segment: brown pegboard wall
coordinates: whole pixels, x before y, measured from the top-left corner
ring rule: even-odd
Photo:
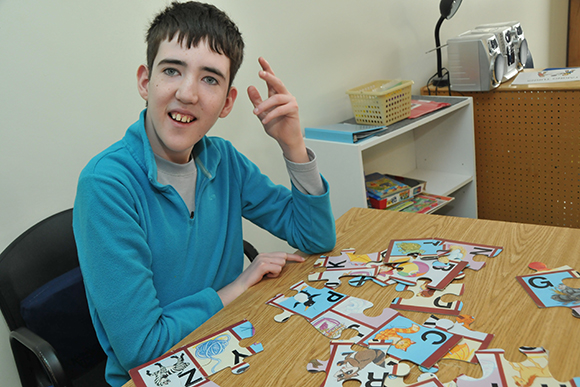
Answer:
[[[490,92],[452,93],[456,95],[472,96],[474,105],[478,218],[497,220],[580,228],[580,105],[580,89],[528,90],[516,90],[507,87],[504,91],[500,88]],[[425,88],[422,94],[436,94],[431,90]],[[437,94],[448,95],[448,90],[439,90]]]
[[[580,91],[511,91],[513,92],[481,93],[474,99],[474,114],[476,130],[476,155],[478,195],[478,210],[480,218],[569,227],[580,227],[580,109],[577,105],[580,97]]]

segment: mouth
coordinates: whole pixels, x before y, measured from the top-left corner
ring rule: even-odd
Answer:
[[[196,117],[190,115],[172,112],[170,112],[169,115],[171,119],[177,122],[184,123],[188,123],[192,122],[196,120]]]

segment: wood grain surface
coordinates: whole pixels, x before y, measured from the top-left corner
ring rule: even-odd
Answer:
[[[535,273],[527,265],[535,261],[544,262],[550,269],[566,265],[580,270],[580,229],[430,215],[410,214],[368,209],[354,208],[337,220],[337,243],[335,249],[326,255],[340,255],[340,249],[355,248],[358,254],[373,253],[387,248],[391,239],[439,237],[452,240],[504,247],[503,252],[494,258],[482,257],[486,264],[480,271],[466,270],[464,279],[455,281],[466,284],[463,296],[446,295],[442,301],[461,300],[464,305],[461,313],[475,316],[475,321],[470,325],[473,330],[495,334],[489,348],[504,348],[506,359],[515,362],[524,361],[527,357],[518,351],[519,346],[541,346],[549,351],[550,371],[557,380],[565,382],[580,375],[580,319],[573,317],[569,308],[538,308],[516,280],[515,276]],[[308,256],[306,263],[291,263],[286,266],[280,278],[263,280],[217,314],[177,345],[182,346],[246,318],[254,325],[256,332],[254,336],[241,342],[242,347],[260,341],[265,351],[245,359],[251,365],[244,374],[234,375],[226,369],[209,378],[222,387],[237,386],[320,386],[325,378],[325,373],[313,374],[306,371],[306,364],[312,359],[329,359],[329,340],[317,331],[300,316],[293,316],[284,323],[277,323],[273,318],[282,310],[264,303],[280,292],[290,297],[295,293],[288,288],[302,279],[312,287],[321,288],[324,282],[307,282],[308,273],[319,270],[312,267],[318,255]],[[359,288],[352,287],[345,281],[335,291],[371,301],[375,306],[365,311],[369,316],[379,315],[399,293],[391,286],[384,288],[370,282]],[[437,375],[443,383],[463,374],[478,378],[482,375],[479,365],[453,360],[439,361],[440,370]],[[426,313],[399,311],[405,316],[421,324],[431,315]],[[420,372],[410,363],[413,372],[404,380],[411,384]],[[355,335],[354,331],[346,330],[341,338],[348,338]],[[576,288],[580,287],[579,279],[566,284]],[[359,382],[349,381],[344,386],[358,386]],[[131,380],[125,387],[135,386]]]

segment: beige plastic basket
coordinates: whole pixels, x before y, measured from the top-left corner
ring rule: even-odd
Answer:
[[[351,89],[346,92],[349,95],[354,115],[357,123],[367,125],[382,125],[386,126],[409,117],[411,108],[411,88],[414,81],[406,80],[379,80]]]

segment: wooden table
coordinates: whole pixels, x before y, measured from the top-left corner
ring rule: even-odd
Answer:
[[[448,295],[443,298],[444,303],[459,298],[464,304],[462,313],[476,317],[471,329],[496,335],[488,348],[503,348],[507,359],[514,362],[523,362],[527,357],[518,351],[519,346],[541,346],[549,351],[550,371],[557,380],[565,382],[580,375],[580,319],[573,317],[570,308],[538,308],[516,280],[515,276],[534,273],[526,265],[539,260],[551,268],[567,265],[580,270],[580,230],[568,228],[441,216],[399,213],[379,210],[353,208],[337,220],[337,247],[327,255],[340,255],[340,249],[352,247],[360,254],[376,252],[387,248],[391,239],[436,237],[480,244],[502,246],[505,250],[496,258],[485,258],[486,264],[480,271],[466,270],[464,294],[460,297]],[[209,377],[221,387],[237,386],[320,386],[325,377],[324,373],[313,374],[306,371],[306,364],[312,359],[329,359],[329,340],[317,331],[300,316],[293,316],[284,323],[276,323],[273,318],[282,310],[264,303],[280,292],[291,296],[290,286],[301,280],[307,281],[308,272],[314,271],[313,264],[318,255],[313,255],[303,264],[289,263],[279,279],[265,279],[222,310],[176,346],[183,346],[246,318],[255,326],[256,334],[252,337],[239,343],[244,347],[260,341],[265,350],[244,360],[251,365],[244,374],[234,375],[227,369]],[[337,292],[369,300],[375,305],[366,311],[368,315],[377,316],[398,295],[393,286],[383,288],[370,282],[357,289],[344,281]],[[446,382],[463,373],[476,378],[482,375],[479,365],[453,360],[439,361],[440,370],[438,374],[441,381]],[[403,315],[422,324],[430,314],[401,311]],[[418,372],[413,366],[412,374],[404,380],[409,383],[416,379]],[[307,282],[312,287],[321,288],[324,282]],[[572,280],[569,286],[580,287],[580,280]],[[354,336],[354,332],[346,331],[341,338]],[[347,382],[344,386],[356,386],[359,382]],[[131,380],[124,387],[135,386]]]

